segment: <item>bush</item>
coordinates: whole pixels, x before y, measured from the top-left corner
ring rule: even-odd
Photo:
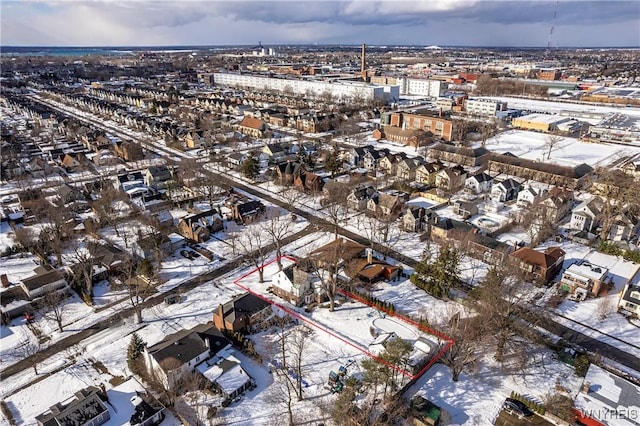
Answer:
[[[575,372],[579,377],[585,377],[590,365],[590,362],[587,356],[583,354],[581,354],[576,357],[574,364]]]

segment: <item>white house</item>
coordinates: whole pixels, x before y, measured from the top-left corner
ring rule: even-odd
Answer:
[[[534,187],[528,185],[518,193],[517,198],[517,204],[524,206],[530,206],[536,204],[541,201],[547,192],[547,190]]]
[[[272,277],[272,283],[273,293],[279,297],[289,301],[294,305],[299,306],[310,301],[313,293],[310,280],[309,274],[303,271],[294,264],[284,268],[276,273]]]
[[[509,178],[501,182],[496,182],[494,181],[492,185],[490,198],[493,200],[503,202],[512,200],[516,198],[521,186],[518,182],[510,178]]]
[[[571,220],[569,224],[569,228],[577,230],[590,232],[595,231],[599,223],[601,211],[603,206],[601,199],[597,197],[581,203],[572,210]]]
[[[473,193],[478,194],[490,191],[492,185],[493,179],[491,176],[484,172],[468,177],[465,181],[465,187],[472,191]]]
[[[148,373],[159,380],[166,389],[172,389],[180,385],[182,380],[187,378],[189,374],[193,372],[196,366],[228,346],[229,342],[212,324],[201,324],[189,330],[183,330],[168,336],[157,344],[144,349],[144,361]]]
[[[640,283],[627,283],[623,289],[618,304],[619,309],[625,313],[637,316],[635,317],[640,317]]]
[[[640,221],[632,215],[628,213],[625,213],[616,215],[611,225],[607,239],[611,241],[627,241],[638,234],[638,231],[640,227]]]

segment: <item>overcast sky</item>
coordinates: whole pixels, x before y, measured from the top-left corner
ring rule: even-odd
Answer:
[[[244,45],[297,44],[356,44],[391,45],[395,44],[485,46],[546,46],[552,24],[554,29],[551,39],[553,47],[627,46],[640,47],[640,0],[614,1],[566,0],[555,1],[489,0],[368,1],[364,0],[340,1],[220,1],[162,0],[150,1],[0,0],[1,45],[34,46],[120,46],[219,45],[240,44]]]

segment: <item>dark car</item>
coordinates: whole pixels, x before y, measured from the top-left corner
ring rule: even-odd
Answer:
[[[524,417],[529,417],[534,414],[523,402],[516,400],[512,398],[507,398],[503,405],[503,409],[510,414],[517,416],[521,419]]]

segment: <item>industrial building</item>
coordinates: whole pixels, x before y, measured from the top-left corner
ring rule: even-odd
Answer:
[[[346,101],[356,99],[364,101],[383,101],[389,103],[398,101],[400,94],[398,85],[384,85],[378,86],[369,84],[365,82],[340,79],[329,80],[309,79],[278,78],[260,75],[244,73],[213,73],[214,84],[218,86],[241,88],[258,89],[268,91],[275,91],[297,95],[308,95],[317,96],[328,93],[337,101]]]
[[[564,117],[556,115],[542,114],[535,113],[512,119],[512,126],[515,128],[544,132],[551,132],[558,131],[560,124],[571,121],[571,117]]]

